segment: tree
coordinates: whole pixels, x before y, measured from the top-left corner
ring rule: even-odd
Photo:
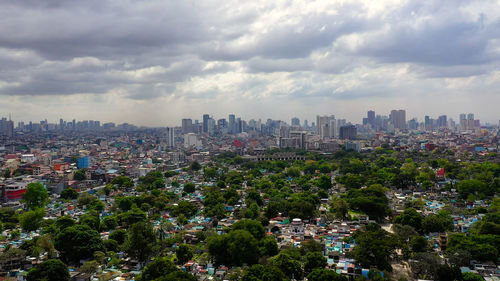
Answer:
[[[183,191],[187,193],[193,193],[195,190],[195,184],[191,183],[188,183],[184,184],[184,186]]]
[[[78,170],[74,173],[73,178],[74,180],[81,181],[86,180],[86,175],[84,171],[82,170]]]
[[[332,188],[332,184],[331,179],[329,176],[325,175],[321,175],[317,181],[316,184],[318,188],[327,190]]]
[[[55,248],[60,252],[62,259],[68,262],[76,263],[81,259],[91,258],[95,251],[104,251],[105,249],[99,233],[86,225],[75,225],[67,228],[58,233],[55,239]]]
[[[187,218],[191,218],[192,217],[197,213],[198,209],[199,209],[197,205],[188,201],[184,200],[185,201],[180,201],[177,206],[176,206],[172,212],[173,217],[174,216],[178,216],[181,214],[185,215]]]
[[[91,274],[97,272],[98,268],[99,268],[99,264],[97,261],[93,260],[92,261],[88,261],[83,264],[80,268],[79,270],[82,272],[86,273],[90,273]]]
[[[409,225],[416,229],[416,230],[420,230],[422,226],[422,217],[415,209],[411,208],[407,209],[402,213],[396,217],[394,219],[393,223],[395,223],[403,225]]]
[[[301,248],[300,248],[302,255],[306,255],[306,253],[311,252],[321,252],[324,250],[324,246],[320,243],[313,239],[308,239],[310,240],[306,240],[301,243]]]
[[[179,263],[179,264],[183,264],[190,260],[193,256],[193,252],[191,248],[188,245],[184,244],[180,244],[176,249],[176,256]]]
[[[109,239],[112,239],[118,242],[119,245],[123,244],[126,240],[128,235],[126,230],[122,229],[116,229],[118,230],[114,230],[109,236]]]
[[[460,270],[458,267],[445,264],[443,265],[438,265],[436,270],[435,279],[433,280],[440,281],[451,281],[460,280],[462,279],[462,275]]]
[[[410,242],[411,251],[414,252],[426,252],[429,247],[429,243],[427,239],[425,237],[421,236],[416,236],[411,239]]]
[[[356,241],[356,246],[353,251],[353,255],[356,263],[366,267],[376,266],[378,269],[382,270],[393,271],[389,261],[392,255],[393,255],[398,244],[395,236],[384,230],[377,224],[372,223],[354,233],[352,238]]]
[[[480,275],[476,273],[468,272],[466,272],[462,274],[462,276],[464,281],[484,281],[485,279]]]
[[[144,268],[141,274],[137,277],[137,281],[143,281],[154,280],[163,276],[165,276],[173,272],[180,270],[176,267],[174,263],[166,257],[162,257],[154,260]]]
[[[70,275],[67,266],[61,261],[57,259],[50,259],[45,261],[33,268],[28,272],[27,279],[29,281],[70,281]]]
[[[334,213],[336,217],[343,220],[347,218],[348,212],[348,204],[344,199],[340,198],[332,198],[332,202],[333,201],[331,205],[330,211]]]
[[[424,233],[439,232],[445,232],[445,231],[453,229],[453,220],[449,214],[445,212],[441,211],[440,213],[436,214],[431,214],[425,217],[422,221],[422,229]]]
[[[100,226],[100,219],[98,214],[94,213],[88,213],[80,216],[79,221],[80,224],[89,226],[90,228],[95,230],[98,231]]]
[[[190,165],[190,169],[193,171],[198,171],[202,168],[201,164],[196,161],[192,162]]]
[[[182,271],[178,270],[180,271],[175,271],[159,278],[152,280],[155,281],[174,281],[172,280],[179,281],[196,281],[199,279],[198,278],[191,274],[185,271]]]
[[[305,257],[304,270],[305,274],[311,273],[313,269],[320,268],[325,268],[327,264],[327,259],[319,252],[308,252]]]
[[[301,280],[303,273],[301,266],[301,262],[293,257],[287,253],[282,251],[281,253],[271,259],[271,264],[282,270],[284,274],[289,278]]]
[[[118,176],[112,179],[111,184],[116,185],[121,188],[131,188],[134,186],[134,182],[133,181],[130,177],[124,176]]]
[[[347,277],[338,274],[332,270],[316,268],[311,273],[307,275],[307,279],[310,281],[348,281]]]
[[[272,256],[277,255],[279,251],[277,242],[274,236],[267,236],[259,241],[259,245],[260,253],[263,256]]]
[[[72,218],[69,216],[61,216],[56,219],[55,224],[56,226],[59,230],[60,231],[68,227],[70,227],[76,224],[76,221]]]
[[[44,208],[46,204],[47,204],[49,200],[49,196],[47,191],[44,186],[40,183],[36,182],[38,183],[31,183],[27,185],[27,188],[25,193],[23,194],[21,202],[26,204],[26,207],[31,210],[33,210],[39,208]]]
[[[19,219],[21,226],[22,229],[26,232],[35,231],[40,228],[42,222],[45,215],[45,209],[41,208],[30,211],[27,211],[19,215]]]
[[[232,259],[234,264],[238,265],[247,264],[253,264],[257,262],[259,257],[258,246],[258,242],[251,233],[245,230],[232,230],[228,235],[228,252]]]
[[[61,191],[60,198],[68,200],[73,200],[77,199],[79,194],[78,193],[75,189],[71,188],[65,188],[62,192]]]
[[[251,220],[245,219],[237,222],[233,224],[231,229],[234,230],[246,230],[252,234],[257,240],[264,238],[266,232],[264,228],[260,222],[255,220]]]
[[[125,245],[128,254],[132,257],[137,259],[138,261],[143,262],[147,261],[151,255],[153,251],[153,247],[156,241],[156,237],[151,224],[143,222],[139,222],[134,224],[130,227],[128,236]]]
[[[287,279],[283,272],[278,268],[274,266],[256,264],[245,270],[241,280],[244,281],[286,281]]]
[[[369,217],[378,221],[384,219],[386,215],[390,214],[391,211],[388,205],[388,199],[385,194],[385,188],[378,184],[374,184],[367,188],[359,189],[353,189],[348,191],[346,197],[351,209],[357,210],[363,212],[369,216]]]

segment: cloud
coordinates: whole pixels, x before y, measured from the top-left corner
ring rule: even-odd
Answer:
[[[93,112],[99,117],[123,116],[121,112],[128,109],[130,116],[137,115],[143,124],[148,124],[147,114],[161,106],[173,109],[157,114],[175,120],[201,110],[222,115],[239,110],[252,117],[251,111],[279,115],[291,114],[290,108],[304,115],[314,116],[317,111],[335,111],[353,117],[376,103],[382,108],[422,105],[419,114],[432,107],[430,97],[438,95],[445,101],[456,100],[483,111],[487,118],[495,119],[496,110],[483,107],[481,101],[467,98],[480,92],[483,99],[498,101],[497,87],[500,49],[500,4],[496,1],[435,0],[425,1],[383,0],[335,1],[220,1],[126,0],[50,1],[19,0],[0,2],[0,98],[6,101],[0,110],[18,109],[23,102],[30,107],[53,102],[53,110],[40,111],[40,116],[76,114],[72,99],[79,99],[90,108],[101,108],[107,113]],[[347,110],[357,104],[361,109]],[[100,103],[109,104],[104,109]]]

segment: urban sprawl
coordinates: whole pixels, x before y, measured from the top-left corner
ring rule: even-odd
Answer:
[[[244,120],[231,114],[228,118],[216,119],[206,113],[200,120],[182,119],[180,126],[159,128],[139,127],[129,124],[102,123],[98,121],[18,122],[5,117],[0,120],[0,280],[59,280],[63,281],[118,280],[162,281],[169,280],[308,280],[312,281],[373,280],[500,280],[499,256],[500,252],[500,124],[483,124],[471,114],[459,114],[457,122],[443,114],[436,119],[425,116],[423,123],[415,119],[407,120],[405,110],[392,110],[387,117],[368,111],[361,124],[353,124],[332,115],[319,116],[312,122],[292,118],[290,123],[279,120]]]

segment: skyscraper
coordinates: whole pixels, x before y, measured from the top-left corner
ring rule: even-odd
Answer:
[[[182,119],[182,134],[185,134],[193,132],[193,128],[192,119],[184,118],[186,119]]]
[[[167,127],[166,132],[166,141],[167,147],[172,148],[175,146],[175,137],[174,128],[172,127]]]
[[[335,132],[336,128],[335,123],[335,117],[334,115],[328,116],[319,116],[318,114],[317,119],[317,134],[321,136],[321,138],[331,138],[335,137]]]
[[[368,124],[370,124],[374,130],[375,128],[375,111],[371,110],[367,112],[367,120]]]
[[[357,130],[356,126],[352,125],[346,125],[339,128],[339,135],[340,139],[355,139],[357,135]]]
[[[230,114],[228,118],[228,133],[231,134],[235,134],[235,116],[234,114]]]
[[[296,117],[295,117],[291,119],[291,125],[294,126],[300,126],[300,119]]]
[[[438,119],[437,124],[439,128],[443,128],[447,127],[447,117],[446,115],[442,115],[438,117]]]
[[[211,117],[207,114],[204,114],[203,117],[203,133],[207,133],[208,131],[208,121],[210,118]]]
[[[394,126],[394,128],[402,130],[406,129],[406,114],[405,110],[392,110],[390,116],[390,120],[391,122]]]

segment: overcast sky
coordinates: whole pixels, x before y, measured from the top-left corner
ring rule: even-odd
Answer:
[[[76,1],[58,0],[0,0],[0,117],[12,113],[14,121],[27,120],[91,119],[156,126],[180,125],[180,118],[200,119],[205,112],[219,119],[233,113],[244,118],[273,118],[288,121],[295,116],[313,121],[317,114],[331,114],[359,123],[370,109],[387,116],[391,109],[407,109],[407,118],[446,114],[456,120],[461,112],[473,112],[480,120],[497,123],[500,118],[500,1],[475,0],[349,1],[275,1],[180,0],[170,1],[122,0],[111,1],[95,0]]]

